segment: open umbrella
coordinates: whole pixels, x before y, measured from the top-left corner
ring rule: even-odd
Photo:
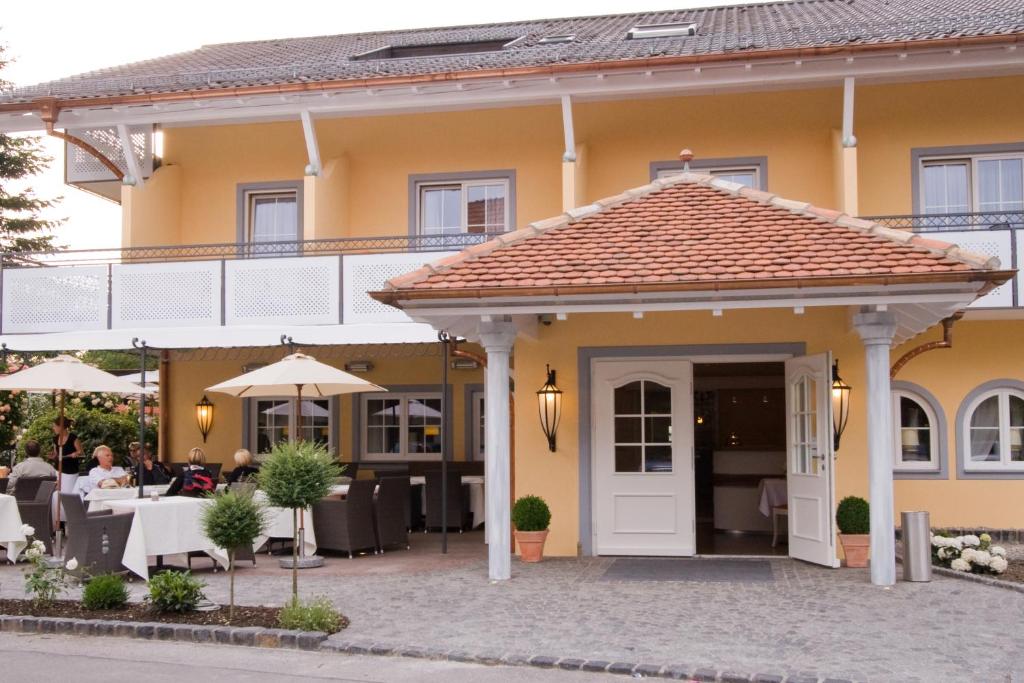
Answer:
[[[318,361],[306,354],[292,353],[276,363],[257,369],[207,388],[208,391],[224,393],[241,398],[258,397],[296,397],[296,415],[301,416],[302,397],[323,397],[364,392],[381,392],[386,390],[368,381]],[[304,550],[304,518],[299,529],[300,538],[299,547]],[[315,563],[306,563],[301,566],[319,566]]]
[[[0,378],[0,390],[19,390],[35,393],[46,393],[59,392],[59,417],[64,418],[66,396],[67,392],[112,393],[130,395],[140,393],[140,387],[121,378],[89,365],[74,357],[66,355],[59,355],[33,367],[28,367],[12,374]],[[59,556],[61,544],[60,517],[60,505],[57,505],[57,530],[54,554]],[[63,475],[62,458],[58,457],[58,481],[57,488],[60,492]]]

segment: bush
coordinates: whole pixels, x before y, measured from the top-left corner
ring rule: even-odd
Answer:
[[[104,444],[110,446],[115,455],[115,464],[124,465],[127,461],[128,447],[130,443],[139,439],[138,412],[115,413],[72,405],[67,405],[66,414],[74,423],[73,431],[80,437],[84,451],[83,468],[88,461],[95,447]],[[29,426],[22,440],[35,439],[41,444],[45,456],[49,453],[53,438],[52,425],[58,414],[57,408],[53,408],[38,415]],[[156,443],[155,424],[149,424],[146,429],[146,443]],[[24,457],[24,450],[19,447],[18,460]]]
[[[511,515],[513,523],[517,531],[542,531],[548,529],[551,517],[550,511],[545,501],[537,496],[529,495],[519,498],[514,504]]]
[[[868,534],[870,529],[869,504],[864,498],[849,496],[841,500],[836,511],[836,522],[841,534]]]
[[[347,621],[334,607],[326,597],[318,597],[306,603],[294,601],[282,608],[278,618],[280,628],[304,631],[318,631],[332,634],[341,630],[347,625]]]
[[[205,599],[203,591],[205,584],[194,577],[188,572],[165,571],[152,576],[148,583],[149,593],[145,599],[152,607],[161,612],[174,612],[179,613],[193,611],[201,601]]]
[[[82,594],[82,607],[87,610],[110,610],[122,608],[128,602],[129,592],[123,578],[115,574],[104,574],[92,578],[85,584]]]
[[[229,598],[229,619],[233,619],[234,599],[235,554],[237,547],[252,546],[267,524],[265,508],[254,500],[251,493],[239,492],[229,490],[213,497],[212,503],[204,508],[202,515],[202,522],[205,535],[219,547],[228,549],[230,581]]]

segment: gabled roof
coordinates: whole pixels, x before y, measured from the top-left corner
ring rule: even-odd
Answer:
[[[1001,271],[998,259],[966,251],[957,246],[791,200],[707,175],[680,173],[501,236],[389,281],[385,290],[373,295],[388,304],[406,300],[656,291],[697,291],[954,281],[1006,281],[1013,271]]]
[[[20,87],[0,97],[0,102],[17,103],[48,97],[69,100],[151,94],[227,90],[243,87],[480,72],[678,57],[746,56],[756,53],[894,44],[941,39],[985,39],[1024,33],[1024,8],[1018,0],[793,0],[782,2],[503,23],[220,44],[140,62],[111,67],[45,83]],[[505,47],[470,53],[383,59],[366,54],[380,48],[497,41]],[[659,24],[673,22],[695,23],[696,35],[629,40],[626,33],[637,24]],[[543,37],[573,35],[572,42],[542,44]],[[338,4],[337,23],[345,21],[342,6]]]

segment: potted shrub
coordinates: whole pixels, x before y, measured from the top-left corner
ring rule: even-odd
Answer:
[[[229,621],[233,619],[234,608],[236,551],[240,547],[251,547],[267,526],[266,509],[254,499],[252,493],[227,490],[212,497],[212,503],[204,508],[202,515],[203,529],[208,538],[218,546],[227,550],[229,557]]]
[[[515,528],[515,537],[520,547],[520,557],[523,562],[541,562],[551,516],[550,511],[545,501],[537,496],[529,495],[519,498],[515,503],[512,510],[512,521]]]
[[[836,521],[839,531],[839,537],[846,560],[846,567],[867,567],[870,547],[870,539],[869,504],[864,498],[849,496],[839,502],[836,512]]]

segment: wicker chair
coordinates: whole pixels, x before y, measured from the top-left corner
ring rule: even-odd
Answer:
[[[374,491],[377,484],[376,480],[357,480],[352,482],[345,499],[325,498],[313,505],[313,517],[314,529],[318,547],[324,549],[347,551],[351,560],[355,551],[371,549],[377,551],[377,541],[374,526]]]
[[[52,497],[56,486],[56,481],[52,479],[38,478],[22,478],[17,481],[15,495],[20,516],[23,523],[32,526],[35,530],[35,538],[42,541],[45,545],[47,554],[52,553],[53,509]]]
[[[400,545],[410,549],[408,536],[410,491],[410,477],[386,477],[381,479],[377,496],[374,502],[377,537],[377,545],[383,554],[385,546]]]
[[[2,478],[0,481],[0,494],[6,494],[7,489],[8,485],[8,478]]]
[[[457,528],[460,533],[469,525],[470,514],[468,502],[468,487],[462,485],[460,472],[449,470],[447,474],[447,522],[448,528]],[[442,474],[440,470],[433,470],[425,473],[426,516],[425,531],[442,528]]]
[[[64,549],[64,560],[75,558],[80,566],[72,573],[78,576],[87,576],[128,571],[121,565],[134,514],[130,512],[116,514],[109,510],[88,512],[81,497],[76,494],[59,494],[66,517],[67,533],[67,542]],[[107,553],[103,552],[104,533],[107,539]]]

